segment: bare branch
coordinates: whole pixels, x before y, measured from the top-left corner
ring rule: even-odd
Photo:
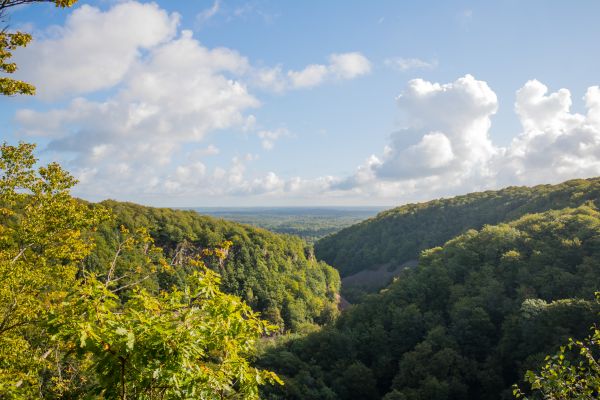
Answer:
[[[148,275],[141,279],[126,285],[120,287],[111,291],[114,293],[123,290],[129,287],[135,286],[150,278],[151,275]]]

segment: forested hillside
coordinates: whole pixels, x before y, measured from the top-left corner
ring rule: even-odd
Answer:
[[[117,227],[109,209],[72,198],[69,190],[77,181],[56,163],[35,168],[34,145],[21,143],[17,146],[0,145],[0,399],[179,399],[258,398],[258,385],[280,382],[272,372],[255,368],[251,363],[257,341],[277,328],[265,321],[237,296],[221,292],[221,277],[206,266],[205,261],[225,261],[233,245],[226,241],[199,254],[179,254],[176,260],[167,260],[148,234],[146,227]],[[100,245],[93,254],[96,238]],[[170,286],[168,276],[175,284]]]
[[[445,399],[512,399],[511,385],[520,380],[527,369],[536,369],[547,354],[555,351],[571,337],[582,338],[589,334],[589,327],[598,322],[599,307],[593,296],[600,283],[600,213],[591,205],[526,215],[511,223],[470,230],[441,246],[426,251],[420,256],[418,268],[405,270],[389,288],[344,312],[335,324],[315,334],[275,345],[262,356],[261,365],[276,370],[287,384],[264,394],[266,399],[379,399],[426,400]],[[558,206],[562,203],[578,203],[594,197],[598,180],[568,182],[564,185],[539,187],[533,190],[509,189],[497,201],[478,203],[487,205],[483,210],[491,210],[491,204],[503,204],[509,198],[520,199],[537,194],[531,203],[503,207],[519,213],[526,209]],[[497,197],[493,192],[452,199],[453,203],[481,198]]]
[[[93,270],[109,265],[119,245],[120,235],[118,227],[124,226],[131,231],[144,227],[174,266],[175,274],[160,273],[151,275],[144,269],[136,271],[140,264],[140,259],[121,258],[116,268],[119,275],[128,274],[127,281],[145,280],[141,283],[147,287],[165,289],[182,284],[189,272],[180,261],[185,258],[197,254],[205,254],[207,250],[221,246],[225,242],[231,242],[222,259],[213,254],[205,258],[207,264],[221,275],[223,291],[242,297],[255,311],[260,311],[263,317],[284,329],[297,331],[307,324],[322,324],[333,320],[337,312],[336,299],[340,284],[339,275],[331,266],[316,260],[311,247],[298,237],[273,233],[262,229],[197,214],[193,211],[188,211],[146,207],[130,203],[105,201],[100,204],[112,211],[116,218],[101,225],[95,236],[96,248],[86,262],[87,268]]]
[[[529,213],[578,206],[590,201],[600,206],[600,178],[571,180],[557,185],[541,185],[533,187],[509,187],[501,190],[472,193],[447,199],[440,199],[422,203],[410,204],[382,212],[376,216],[318,241],[315,245],[315,252],[318,258],[325,261],[339,270],[342,277],[367,269],[375,269],[385,265],[391,269],[416,258],[422,250],[441,245],[455,236],[471,229],[479,229],[485,225],[511,221]]]
[[[2,101],[0,156],[0,400],[600,400],[600,86],[587,86],[598,77],[594,37],[600,35],[599,2],[467,2],[433,5],[418,1],[338,2],[99,0],[0,0],[0,97]],[[483,74],[494,83],[528,80],[514,95],[514,117],[498,111],[510,86],[497,91],[474,75]],[[407,201],[508,184],[551,182],[573,179],[559,184],[491,190],[412,204]],[[567,87],[546,87],[536,76],[559,86],[567,70],[567,82],[585,93],[577,105]],[[507,81],[496,59],[518,66]],[[448,82],[457,67],[469,66],[470,73]],[[398,52],[404,37],[420,52]],[[171,204],[176,210],[134,204]],[[374,204],[405,204],[385,211]],[[499,136],[497,122],[510,129]],[[185,205],[213,206],[186,210]]]

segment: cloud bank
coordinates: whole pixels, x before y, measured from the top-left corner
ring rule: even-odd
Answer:
[[[208,160],[220,151],[206,139],[227,130],[245,132],[264,151],[277,152],[276,142],[292,135],[287,129],[263,126],[252,113],[263,104],[264,90],[280,93],[314,88],[320,85],[356,79],[372,72],[372,64],[361,52],[331,53],[325,62],[287,70],[282,65],[255,67],[247,57],[230,48],[208,48],[189,31],[179,30],[179,14],[166,12],[155,3],[117,2],[105,11],[84,5],[70,13],[63,27],[54,27],[15,58],[21,67],[18,77],[37,84],[41,98],[58,106],[19,110],[15,117],[23,136],[40,138],[47,143],[46,150],[58,156],[81,181],[77,194],[87,198],[154,199],[169,197],[172,205],[194,205],[198,199],[249,196],[269,202],[296,199],[314,203],[399,203],[506,185],[556,182],[571,178],[600,175],[600,87],[590,87],[584,96],[585,114],[572,113],[572,95],[566,88],[551,93],[544,84],[532,79],[516,92],[515,110],[522,127],[507,147],[495,145],[489,133],[500,103],[489,84],[468,74],[450,83],[437,83],[419,79],[410,80],[396,99],[404,127],[390,135],[388,144],[380,153],[368,156],[350,176],[324,175],[320,177],[282,176],[275,171],[254,172],[253,165],[258,159],[253,153],[234,157],[225,165],[211,167]],[[402,70],[435,67],[419,59],[392,59],[387,63]],[[207,13],[217,12],[220,3],[216,1]]]
[[[358,52],[330,54],[327,64],[311,64],[300,70],[284,70],[281,66],[257,68],[247,58],[230,48],[209,48],[196,39],[191,31],[179,30],[180,15],[166,11],[154,3],[143,4],[135,1],[115,3],[105,10],[83,4],[68,15],[64,26],[54,26],[25,50],[14,55],[20,67],[17,78],[33,82],[38,88],[39,98],[49,104],[60,105],[18,110],[15,116],[20,135],[48,142],[44,150],[53,153],[80,179],[78,194],[90,198],[139,198],[144,195],[201,196],[236,195],[291,190],[299,185],[294,179],[286,185],[273,171],[249,177],[246,166],[255,160],[251,155],[232,158],[229,166],[207,168],[206,158],[219,152],[216,147],[209,145],[203,149],[186,150],[227,129],[251,133],[265,150],[272,150],[277,140],[290,135],[287,129],[263,127],[251,111],[263,106],[256,93],[262,89],[280,91],[311,88],[325,83],[355,79],[370,72],[370,61]],[[220,4],[217,0],[204,16],[204,21],[218,12]]]
[[[358,196],[397,198],[398,202],[424,199],[469,191],[507,186],[558,182],[569,179],[600,175],[600,87],[590,87],[583,98],[587,111],[585,115],[571,112],[572,101],[570,91],[564,88],[550,94],[547,87],[537,80],[528,81],[516,94],[515,111],[523,128],[506,147],[495,146],[489,135],[492,119],[498,108],[497,96],[486,82],[477,80],[470,74],[447,84],[432,83],[419,79],[411,80],[397,99],[398,106],[405,117],[406,127],[392,134],[389,143],[380,155],[372,155],[359,167],[354,175],[343,179],[333,185],[333,189],[351,191]]]

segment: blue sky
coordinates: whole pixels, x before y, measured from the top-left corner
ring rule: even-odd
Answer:
[[[71,10],[59,10],[43,4],[13,10],[10,27],[33,30],[36,42],[16,55],[20,77],[36,83],[40,95],[34,98],[0,98],[3,139],[13,142],[23,140],[37,142],[42,161],[58,160],[82,181],[74,194],[96,201],[107,197],[161,206],[392,205],[508,185],[545,183],[600,174],[600,97],[594,87],[600,83],[600,57],[596,49],[600,31],[598,1],[526,1],[331,1],[327,2],[257,1],[202,1],[120,2],[82,0]]]

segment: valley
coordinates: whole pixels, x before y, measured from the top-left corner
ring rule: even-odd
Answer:
[[[0,0],[0,400],[600,400],[600,82],[599,1],[340,1],[213,0],[193,1],[140,0]]]
[[[310,244],[324,237],[335,233],[342,229],[374,216],[386,207],[277,207],[273,208],[263,207],[233,208],[212,208],[191,208],[201,214],[208,215],[227,220],[263,228],[274,232],[295,235],[300,237]]]

